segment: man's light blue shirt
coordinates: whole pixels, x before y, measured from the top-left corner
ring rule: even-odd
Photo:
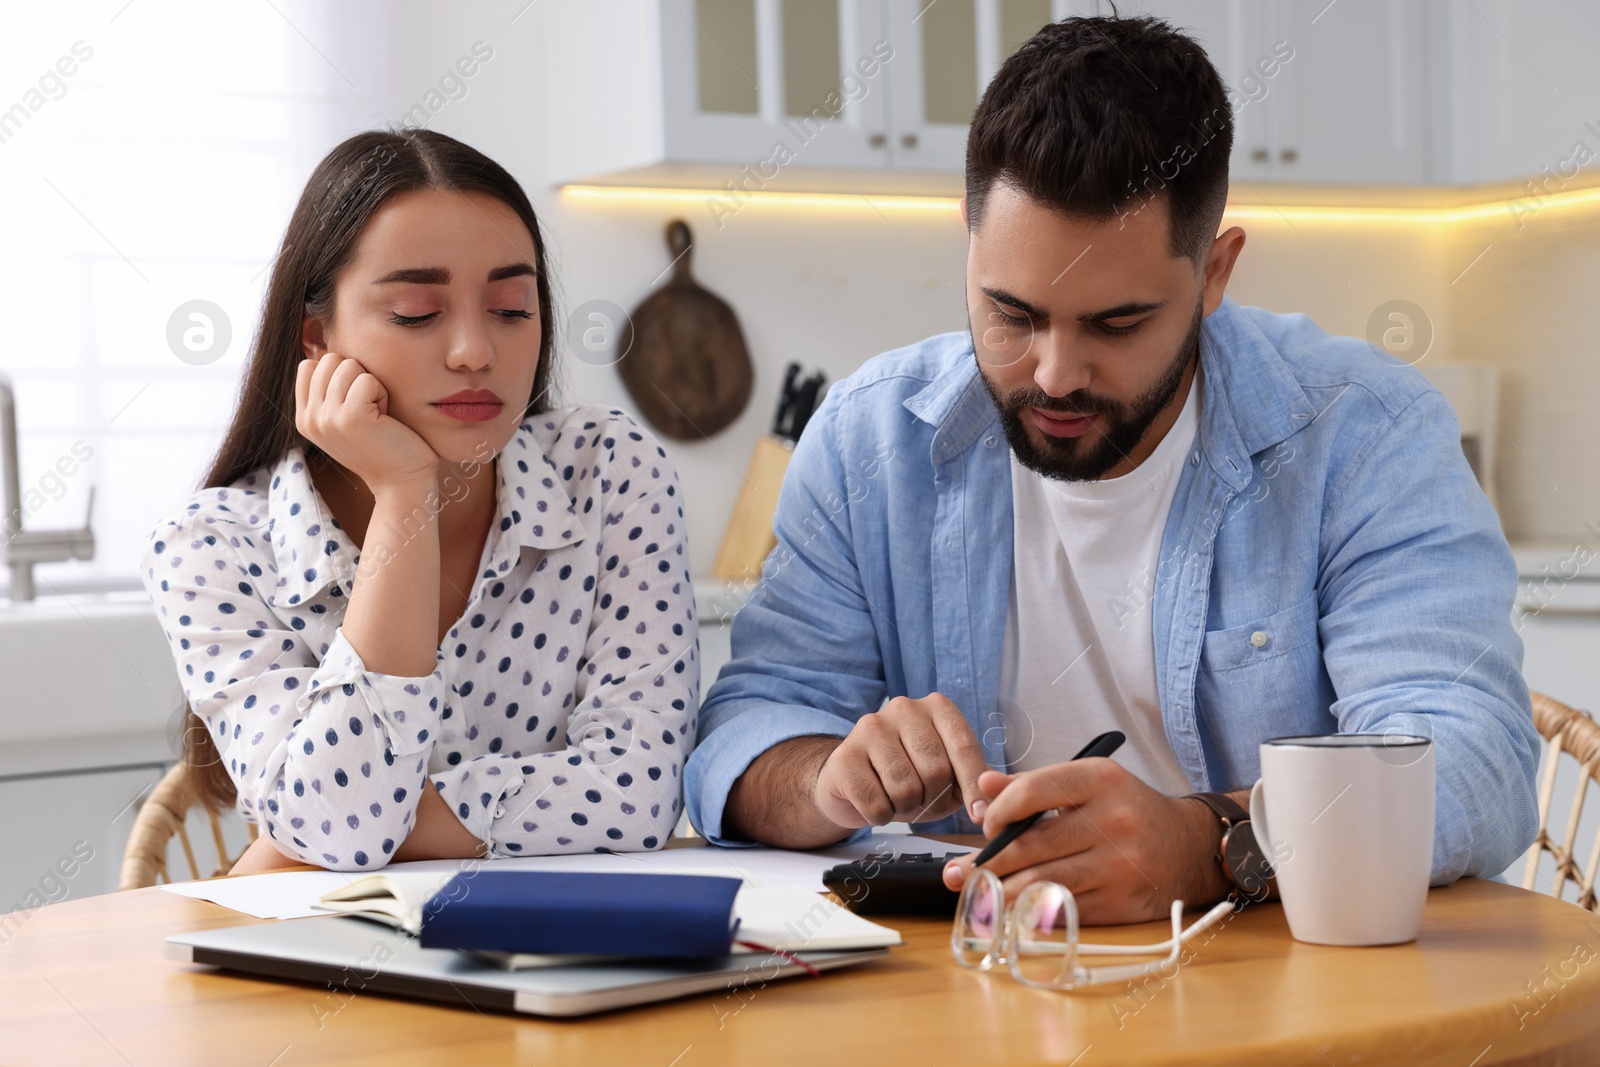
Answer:
[[[1201,426],[1176,488],[1165,527],[1151,604],[1157,681],[1167,741],[1196,792],[1247,789],[1259,775],[1258,745],[1267,738],[1340,732],[1421,734],[1434,740],[1437,775],[1433,884],[1499,873],[1523,853],[1535,834],[1534,776],[1539,751],[1512,613],[1517,571],[1495,513],[1471,474],[1450,405],[1415,369],[1385,357],[1361,340],[1328,335],[1304,315],[1280,315],[1225,300],[1202,324]],[[722,812],[730,787],[756,757],[781,741],[805,735],[841,735],[890,697],[943,693],[965,712],[991,767],[1006,768],[997,690],[1013,548],[1009,447],[965,333],[951,333],[878,356],[830,390],[794,451],[773,524],[778,543],[731,630],[732,657],[706,696],[684,784],[690,821],[713,843],[725,844]],[[924,832],[973,832],[973,823],[962,813],[915,828]]]

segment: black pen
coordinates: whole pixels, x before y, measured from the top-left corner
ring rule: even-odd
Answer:
[[[1040,811],[1008,825],[980,851],[973,862],[973,866],[980,866],[992,858],[1035,824],[1046,812]],[[1073,758],[1074,760],[1092,757],[1108,757],[1125,742],[1125,736],[1121,731],[1112,730],[1098,736]]]

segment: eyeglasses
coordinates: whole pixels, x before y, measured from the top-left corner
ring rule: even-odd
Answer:
[[[1004,963],[1017,981],[1034,988],[1065,990],[1135,978],[1177,966],[1182,946],[1223,918],[1237,906],[1231,899],[1219,903],[1186,929],[1182,927],[1183,901],[1174,900],[1171,913],[1172,938],[1150,945],[1095,945],[1079,943],[1079,918],[1075,899],[1068,887],[1052,881],[1035,882],[1026,887],[1009,907],[1004,904],[1004,892],[1000,877],[984,868],[973,868],[960,896],[951,937],[951,953],[961,966],[984,973]],[[1121,956],[1162,955],[1161,959],[1137,963],[1088,967],[1080,963],[1079,956]]]

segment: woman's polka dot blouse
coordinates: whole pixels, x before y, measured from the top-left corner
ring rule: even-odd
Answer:
[[[411,677],[369,673],[340,627],[361,555],[316,494],[300,447],[226,487],[207,488],[153,531],[141,565],[191,706],[208,727],[239,794],[240,813],[263,826],[284,853],[333,870],[383,867],[410,830],[421,788],[436,788],[468,829],[498,856],[655,849],[671,834],[681,808],[681,771],[693,742],[699,695],[698,637],[677,474],[656,439],[621,411],[585,406],[529,417],[497,458],[497,512],[466,611],[441,643],[432,675]]]

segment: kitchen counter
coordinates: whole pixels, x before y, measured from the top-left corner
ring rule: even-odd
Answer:
[[[1517,540],[1510,543],[1520,578],[1524,579],[1537,578],[1553,578],[1557,580],[1600,579],[1600,525],[1580,531],[1579,535],[1567,541],[1533,540]]]
[[[741,582],[711,578],[693,581],[693,586],[697,618],[702,625],[728,623],[743,605],[754,587]]]

